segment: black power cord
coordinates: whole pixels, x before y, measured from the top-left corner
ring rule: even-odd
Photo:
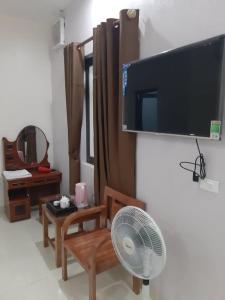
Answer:
[[[179,163],[180,167],[187,171],[192,172],[193,174],[193,181],[198,182],[200,177],[200,179],[204,179],[206,177],[206,173],[205,166],[206,166],[203,154],[201,153],[200,149],[197,138],[196,141],[195,139],[199,155],[196,157],[195,162],[190,162],[184,161]],[[185,164],[188,165],[194,165],[194,169],[190,169],[184,166]],[[199,172],[197,172],[197,167],[199,170]]]

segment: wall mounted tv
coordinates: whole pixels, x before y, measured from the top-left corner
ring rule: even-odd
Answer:
[[[210,129],[211,121],[222,121],[224,96],[223,92],[224,82],[224,51],[225,35],[222,35],[173,50],[161,53],[152,57],[134,62],[123,66],[123,131],[148,132],[190,136],[210,138]]]

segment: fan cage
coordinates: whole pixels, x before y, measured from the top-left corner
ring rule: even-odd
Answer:
[[[130,273],[139,278],[144,279],[152,279],[158,276],[164,268],[166,260],[166,246],[161,231],[155,222],[146,212],[139,208],[132,206],[126,206],[118,211],[113,220],[111,229],[112,241],[115,251],[121,263]],[[133,248],[126,251],[123,241],[126,239],[132,241],[128,247]]]

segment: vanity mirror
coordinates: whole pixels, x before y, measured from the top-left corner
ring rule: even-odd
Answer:
[[[18,156],[24,163],[31,164],[40,164],[44,159],[46,155],[48,148],[49,144],[43,131],[39,128],[35,126],[27,126],[20,132],[17,138],[17,144],[16,142]]]
[[[36,168],[39,166],[44,166],[49,167],[47,150],[48,152],[49,143],[43,131],[39,128],[33,125],[29,125],[24,128],[20,131],[16,140],[12,142],[8,141],[7,138],[3,138],[4,149],[5,157],[5,170],[31,169]]]

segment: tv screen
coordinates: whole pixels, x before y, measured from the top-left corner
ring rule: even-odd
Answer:
[[[210,137],[210,131],[211,121],[222,121],[223,105],[223,71],[224,49],[224,35],[162,53],[152,57],[128,64],[123,66],[123,94],[124,98],[123,107],[123,130],[132,131],[140,131],[201,137]]]

